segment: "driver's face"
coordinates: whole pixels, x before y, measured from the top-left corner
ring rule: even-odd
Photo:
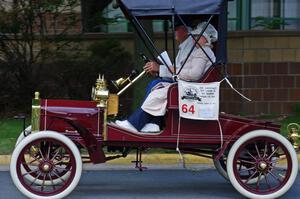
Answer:
[[[181,43],[188,37],[188,33],[187,29],[183,26],[179,26],[175,28],[175,39],[180,43]]]

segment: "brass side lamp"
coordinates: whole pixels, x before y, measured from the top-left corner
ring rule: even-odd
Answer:
[[[97,102],[97,107],[104,108],[105,108],[106,113],[105,116],[106,118],[106,115],[112,115],[116,116],[118,114],[119,98],[116,94],[111,94],[107,88],[106,82],[104,78],[104,74],[103,76],[99,75],[98,79],[96,81],[95,87],[92,88],[91,99]]]
[[[107,88],[106,82],[104,78],[104,74],[102,77],[99,73],[99,76],[97,80],[96,81],[95,87],[92,88],[92,99],[98,102],[97,106],[102,108],[106,108],[107,106],[107,100],[109,96],[109,90]]]
[[[288,139],[292,144],[295,150],[298,151],[299,149],[299,145],[298,143],[300,139],[299,139],[300,137],[299,132],[300,128],[299,124],[295,123],[290,123],[289,125],[288,123],[287,129],[289,133],[288,134]]]
[[[107,133],[106,129],[107,119],[107,110],[109,94],[109,90],[107,89],[107,85],[105,80],[104,78],[104,74],[102,77],[99,73],[99,76],[97,80],[96,81],[95,87],[92,88],[92,99],[97,102],[97,107],[102,108],[104,109],[103,128],[103,140],[107,140]]]

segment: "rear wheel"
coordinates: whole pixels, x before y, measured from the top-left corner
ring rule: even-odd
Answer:
[[[232,147],[229,153],[227,161],[227,172],[231,183],[241,194],[249,198],[264,199],[278,198],[288,191],[293,184],[296,178],[298,170],[298,162],[297,155],[293,147],[289,141],[278,133],[267,130],[257,130],[248,133],[239,138]],[[247,183],[253,179],[254,183]]]
[[[17,188],[26,196],[30,198],[49,198],[51,199],[62,198],[68,195],[77,185],[81,176],[82,170],[82,163],[80,153],[77,147],[70,139],[63,135],[52,131],[42,131],[28,136],[21,141],[16,147],[12,155],[10,170],[12,179]]]

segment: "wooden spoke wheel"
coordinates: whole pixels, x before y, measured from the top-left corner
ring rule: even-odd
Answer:
[[[82,170],[82,163],[80,153],[75,144],[70,139],[63,135],[52,131],[42,131],[28,136],[21,141],[16,147],[12,155],[10,170],[13,181],[17,188],[26,196],[30,198],[62,198],[69,194],[77,185],[81,176]]]
[[[36,180],[36,173],[34,172],[32,172],[31,168],[27,165],[23,165],[23,169],[22,167],[21,170],[23,174],[28,173],[26,176],[27,180],[29,180],[35,183],[36,184],[41,185],[44,183],[48,185],[53,183],[56,185],[62,182],[61,179],[65,180],[66,179],[67,179],[70,173],[68,170],[71,165],[63,162],[60,162],[59,166],[58,164],[57,167],[58,173],[60,177],[59,179],[57,176],[53,176],[52,180],[48,177],[47,176],[46,181],[43,181],[43,176],[39,176]],[[63,148],[58,148],[54,146],[51,146],[49,145],[51,152],[56,151],[60,153],[56,155],[55,159],[62,157],[62,155],[63,151],[59,151]],[[25,138],[23,131],[22,131],[19,136],[16,142],[16,146],[17,145]],[[27,132],[31,132],[31,125],[24,130]],[[31,150],[34,150],[35,148],[36,147],[32,146]],[[35,156],[39,156],[38,152]]]
[[[260,199],[277,198],[287,192],[294,182],[296,178],[298,170],[298,162],[297,155],[290,142],[278,133],[267,130],[257,130],[248,133],[239,138],[232,147],[229,153],[227,161],[227,172],[231,183],[241,194],[249,198],[253,198]],[[253,181],[250,184],[249,181]]]

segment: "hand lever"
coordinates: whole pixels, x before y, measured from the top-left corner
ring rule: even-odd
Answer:
[[[144,54],[142,53],[140,53],[141,58],[143,59],[144,63],[150,62],[149,58]]]

